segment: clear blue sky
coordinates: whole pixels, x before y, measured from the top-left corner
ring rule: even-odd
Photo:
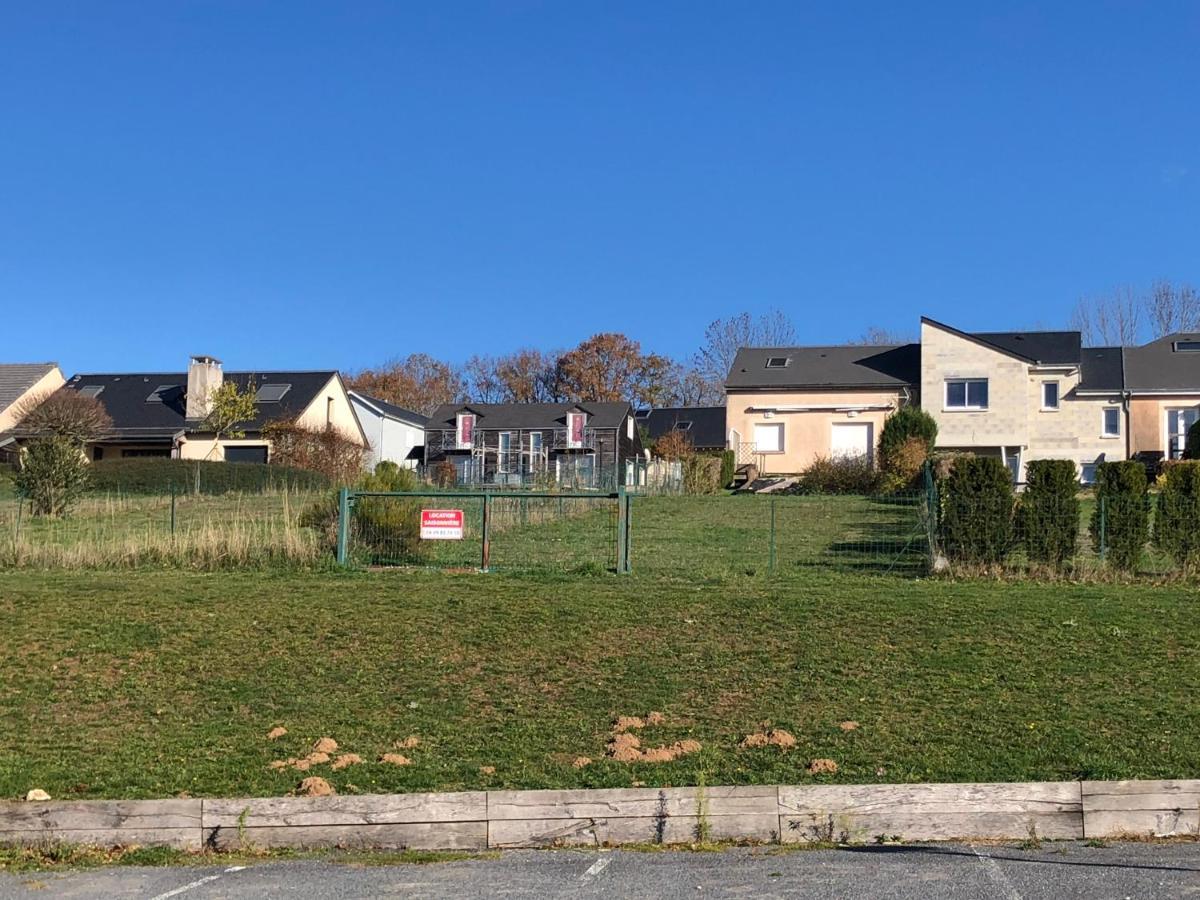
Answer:
[[[0,7],[0,360],[56,359],[71,371],[181,369],[191,352],[215,353],[231,368],[360,367],[417,350],[452,359],[526,346],[568,346],[598,330],[623,330],[658,352],[690,354],[710,318],[778,306],[797,320],[803,342],[840,342],[874,324],[913,331],[922,312],[971,330],[1063,325],[1076,297],[1160,277],[1200,283],[1200,3],[1090,3],[508,2],[468,3],[39,0]]]

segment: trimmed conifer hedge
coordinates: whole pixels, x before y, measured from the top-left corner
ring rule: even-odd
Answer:
[[[89,492],[96,493],[154,494],[168,493],[173,489],[180,493],[222,494],[232,492],[257,493],[273,490],[312,490],[326,488],[331,483],[323,475],[305,470],[268,464],[157,458],[134,458],[96,461],[90,465]]]
[[[1169,464],[1164,468],[1154,524],[1153,537],[1156,546],[1171,556],[1180,567],[1193,568],[1200,562],[1200,460]]]
[[[1001,562],[1010,550],[1013,541],[1014,505],[1011,471],[998,458],[962,456],[955,459],[951,470],[942,487],[942,505],[940,527],[943,546],[950,557],[968,562],[989,564]]]
[[[1103,556],[1112,567],[1124,571],[1136,571],[1141,561],[1145,545],[1149,537],[1150,499],[1147,490],[1146,468],[1139,462],[1126,460],[1097,463],[1095,484],[1097,502],[1092,515],[1089,529],[1094,549]]]
[[[1032,460],[1026,466],[1026,489],[1020,499],[1018,510],[1018,524],[1019,534],[1030,562],[1059,568],[1075,555],[1080,522],[1079,486],[1075,463],[1070,460],[1049,460]]]

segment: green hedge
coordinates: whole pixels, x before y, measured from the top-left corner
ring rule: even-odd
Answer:
[[[987,564],[1001,562],[1010,550],[1013,538],[1013,522],[1014,504],[1011,472],[999,458],[962,456],[954,460],[953,467],[943,485],[940,529],[943,544],[949,556],[968,562]]]
[[[1171,463],[1164,469],[1154,525],[1154,542],[1162,550],[1170,555],[1181,567],[1194,568],[1200,561],[1200,462]]]
[[[320,474],[299,469],[263,464],[152,458],[97,461],[90,466],[89,491],[96,493],[154,494],[169,492],[173,488],[180,493],[199,492],[203,494],[220,494],[232,492],[259,493],[270,490],[312,490],[328,487],[329,480]]]
[[[728,449],[720,452],[721,464],[720,471],[721,488],[728,488],[732,483],[734,479],[736,471],[736,456],[735,451]]]
[[[1079,486],[1075,463],[1070,460],[1032,460],[1027,465],[1026,490],[1020,499],[1018,510],[1019,534],[1031,562],[1060,567],[1075,554],[1080,524]]]
[[[1140,563],[1145,545],[1149,537],[1150,498],[1147,492],[1147,478],[1145,466],[1136,461],[1114,461],[1097,464],[1095,481],[1097,501],[1089,526],[1094,550],[1102,555],[1112,567],[1125,571],[1136,571]]]
[[[1189,429],[1186,436],[1185,449],[1185,458],[1189,460],[1200,460],[1200,421],[1196,421]]]

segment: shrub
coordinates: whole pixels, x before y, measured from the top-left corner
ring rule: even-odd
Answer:
[[[878,444],[878,450],[881,468],[889,471],[900,467],[911,468],[914,474],[933,452],[938,432],[937,423],[929,413],[919,407],[904,406],[887,418],[880,433]],[[918,454],[914,440],[924,449],[914,466],[914,459]]]
[[[1184,456],[1186,460],[1200,460],[1200,419],[1188,429],[1186,437]]]
[[[1167,553],[1182,567],[1194,567],[1200,560],[1200,460],[1173,464],[1164,470],[1154,524],[1154,543],[1162,550]]]
[[[257,493],[274,490],[307,491],[329,487],[329,480],[319,473],[271,464],[242,463],[162,458],[133,458],[127,459],[98,461],[90,464],[89,491],[137,494],[165,493],[173,489],[216,495],[232,492]]]
[[[458,478],[458,470],[452,461],[448,458],[444,458],[434,465],[432,476],[434,484],[442,488],[452,488],[457,484]]]
[[[1031,562],[1059,567],[1075,554],[1079,529],[1079,516],[1078,483],[1075,463],[1070,460],[1032,460],[1027,465],[1027,487],[1018,504],[1018,522],[1019,534]]]
[[[65,515],[84,492],[88,482],[88,464],[76,442],[70,438],[60,435],[50,435],[33,439],[24,449],[20,458],[20,466],[14,480],[18,492],[29,501],[33,514],[55,517]]]
[[[964,456],[955,460],[949,476],[944,482],[942,515],[940,524],[943,543],[949,555],[968,562],[991,564],[1002,561],[1010,549],[1013,535],[1013,494],[1011,473],[1001,460],[993,457],[974,457]]]
[[[726,488],[733,482],[736,472],[736,454],[734,450],[728,449],[720,452],[721,467],[720,468],[720,480],[722,488]]]
[[[710,494],[717,493],[721,487],[720,481],[721,461],[717,457],[692,454],[683,457],[681,461],[682,471],[682,486],[685,494]]]
[[[415,498],[363,497],[356,500],[351,513],[349,534],[352,552],[363,562],[386,562],[416,561],[423,557],[424,550],[420,540],[420,502]],[[337,492],[331,492],[310,505],[300,516],[298,524],[317,531],[328,552],[336,550],[339,508]],[[389,461],[381,461],[372,473],[362,475],[353,487],[357,490],[376,492],[399,492],[415,490],[418,486],[416,474]]]
[[[653,451],[654,455],[667,460],[679,460],[693,455],[695,451],[690,437],[683,431],[672,429],[661,436],[654,442]]]
[[[1095,484],[1097,501],[1089,526],[1094,550],[1104,555],[1109,564],[1120,570],[1135,571],[1140,561],[1144,546],[1149,536],[1149,513],[1150,505],[1145,467],[1140,463],[1133,461],[1100,462],[1096,468]]]
[[[865,456],[847,457],[818,457],[808,468],[803,471],[791,493],[868,494],[877,493],[880,485],[880,474]]]
[[[334,484],[350,484],[363,473],[366,452],[361,445],[330,425],[322,429],[305,428],[293,422],[275,422],[265,426],[262,434],[272,442],[271,463],[319,473]]]

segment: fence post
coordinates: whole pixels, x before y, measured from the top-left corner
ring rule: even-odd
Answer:
[[[170,484],[170,532],[173,537],[176,532],[176,488],[173,480]]]
[[[1107,509],[1106,498],[1102,495],[1099,499],[1099,552],[1100,558],[1103,562],[1106,557],[1107,544],[1106,527]]]
[[[628,494],[624,485],[619,485],[617,489],[617,555],[616,570],[618,574],[626,574],[628,570],[628,533],[627,529],[628,525],[627,518]]]
[[[492,496],[489,491],[485,491],[483,497],[481,539],[481,571],[485,573],[489,572],[490,554],[490,512]]]
[[[776,569],[776,499],[773,495],[770,499],[770,527],[769,550],[769,562],[768,569],[770,573],[774,573]]]
[[[338,564],[344,566],[347,560],[348,552],[349,513],[350,506],[349,499],[349,490],[346,486],[339,489],[338,502],[338,529],[336,559]]]

